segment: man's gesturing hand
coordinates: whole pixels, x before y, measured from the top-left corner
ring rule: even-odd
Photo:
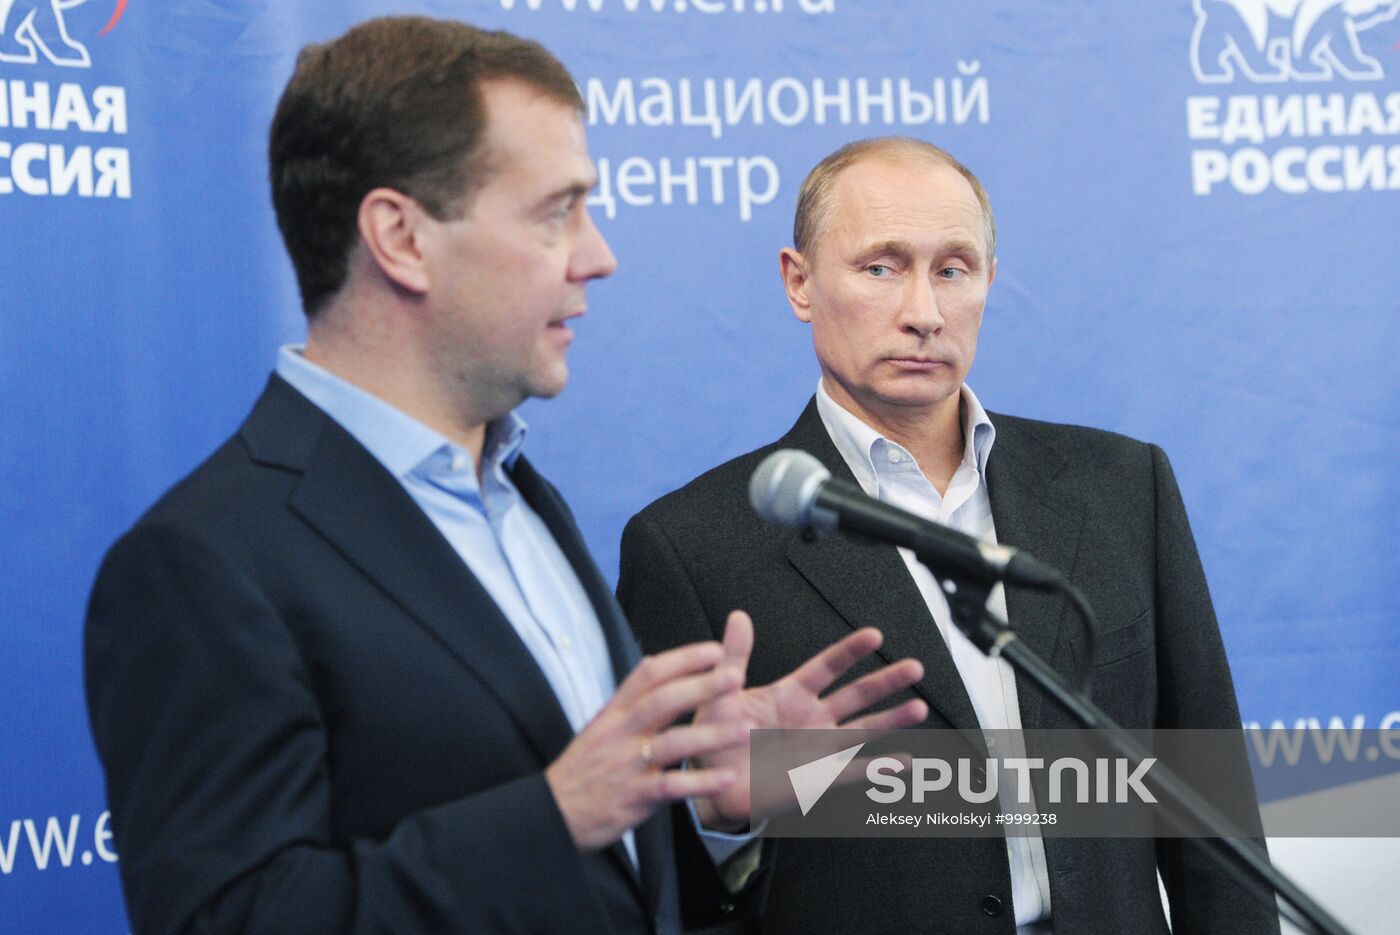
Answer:
[[[734,769],[723,766],[683,770],[669,768],[689,758],[715,755],[738,746],[747,747],[747,724],[712,718],[702,724],[670,726],[677,718],[741,687],[744,670],[725,663],[727,653],[717,642],[693,644],[643,659],[621,684],[616,694],[546,770],[546,779],[576,845],[583,851],[601,849],[619,840],[624,833],[649,817],[658,806],[680,798],[712,796],[731,788],[739,778]]]
[[[915,659],[906,659],[880,668],[822,697],[823,693],[851,667],[877,650],[884,639],[878,629],[864,628],[823,649],[786,676],[766,686],[732,691],[697,708],[694,725],[740,725],[746,736],[749,729],[786,729],[846,727],[879,731],[909,727],[922,722],[928,715],[927,703],[916,698],[886,711],[858,716],[875,704],[921,680],[924,667]],[[746,827],[750,817],[749,743],[701,756],[707,773],[719,768],[734,773],[737,781],[703,799],[698,792],[695,807],[703,825],[716,830],[734,831]],[[753,625],[747,613],[735,611],[728,617],[724,638],[724,661],[719,670],[734,669],[742,683],[754,642]]]

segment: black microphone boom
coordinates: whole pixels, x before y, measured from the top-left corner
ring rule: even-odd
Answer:
[[[833,478],[828,470],[813,456],[800,450],[782,449],[767,457],[754,472],[750,485],[750,502],[761,517],[779,526],[809,530],[823,534],[841,530],[856,533],[881,542],[909,548],[938,575],[988,582],[1002,581],[1052,591],[1059,585],[1060,573],[1027,554],[1007,546],[984,543],[978,539],[870,497],[852,485]]]

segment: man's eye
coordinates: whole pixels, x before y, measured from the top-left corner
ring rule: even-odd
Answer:
[[[577,200],[572,197],[563,199],[552,208],[546,216],[549,221],[554,222],[563,222],[569,217]]]
[[[940,269],[937,275],[944,279],[956,279],[966,272],[959,268],[951,267]]]
[[[877,278],[883,278],[892,272],[891,268],[882,264],[872,264],[866,267],[866,271]]]

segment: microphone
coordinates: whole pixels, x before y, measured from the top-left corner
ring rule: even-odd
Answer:
[[[827,534],[838,530],[856,533],[881,542],[909,548],[939,576],[960,577],[990,584],[996,581],[1054,591],[1062,583],[1059,571],[1010,546],[989,544],[941,524],[933,522],[869,496],[851,484],[832,478],[829,471],[809,452],[785,448],[768,456],[752,474],[749,491],[751,505],[762,518],[776,525]]]

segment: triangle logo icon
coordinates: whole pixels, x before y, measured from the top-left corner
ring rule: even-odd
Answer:
[[[803,816],[807,815],[865,744],[861,743],[788,770],[788,775]]]

